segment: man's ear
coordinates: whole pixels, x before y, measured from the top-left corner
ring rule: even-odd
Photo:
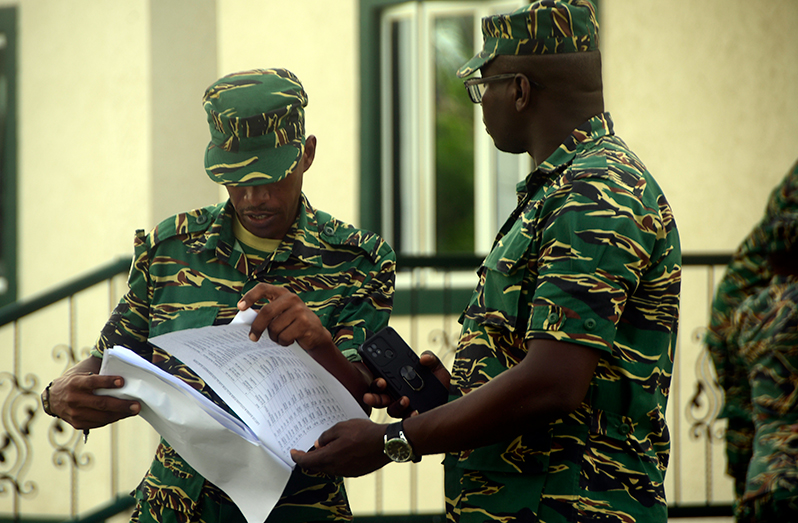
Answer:
[[[526,76],[522,74],[517,75],[513,81],[515,92],[515,106],[517,111],[521,112],[529,106],[531,102],[533,87]]]
[[[308,135],[305,142],[304,155],[303,161],[305,162],[305,170],[307,170],[312,164],[315,157],[315,154],[317,142],[315,135]]]

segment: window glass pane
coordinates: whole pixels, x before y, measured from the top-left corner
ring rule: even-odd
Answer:
[[[390,173],[386,180],[391,197],[387,211],[389,215],[385,216],[386,236],[397,251],[411,251],[415,249],[414,236],[416,232],[415,217],[417,212],[414,177],[415,153],[413,122],[410,117],[413,113],[414,78],[412,61],[413,51],[413,20],[408,18],[398,18],[390,23],[390,55],[389,83],[386,87],[390,97],[387,109],[391,113],[385,115],[390,124],[387,130],[389,138],[390,163],[387,167]]]
[[[473,106],[466,95],[462,81],[455,74],[456,70],[473,55],[473,33],[474,21],[472,16],[437,18],[434,23],[435,61],[435,149],[436,189],[436,252],[441,253],[474,252],[474,115]]]

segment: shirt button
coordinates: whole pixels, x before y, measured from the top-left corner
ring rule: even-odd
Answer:
[[[196,219],[196,223],[200,225],[204,224],[208,219],[207,215],[203,214],[200,214]]]
[[[625,423],[624,423],[619,426],[619,432],[624,435],[630,434],[631,430],[631,426]]]
[[[591,330],[595,328],[596,327],[596,323],[595,319],[592,318],[588,318],[584,323],[584,328],[585,326],[586,330]]]
[[[548,322],[551,323],[556,323],[559,319],[559,315],[556,313],[550,313],[547,319]]]
[[[324,229],[324,234],[328,236],[332,236],[333,235],[335,231],[333,227],[329,225],[326,225]]]

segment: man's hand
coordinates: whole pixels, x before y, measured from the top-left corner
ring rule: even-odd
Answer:
[[[419,414],[418,411],[409,411],[409,400],[405,395],[398,400],[395,400],[385,392],[387,385],[386,381],[382,378],[376,378],[372,383],[370,387],[370,391],[364,395],[363,402],[373,408],[387,408],[387,413],[394,418],[404,418]],[[430,351],[424,351],[419,358],[420,363],[429,368],[440,382],[448,389],[451,375],[436,355]]]
[[[316,348],[332,345],[332,337],[329,331],[324,327],[319,319],[296,294],[285,288],[264,283],[260,283],[244,295],[238,304],[239,310],[246,310],[264,298],[269,301],[261,307],[250,331],[250,338],[256,342],[267,329],[271,339],[284,347],[296,342],[306,351],[311,352]]]
[[[359,401],[366,412],[370,412],[369,407],[362,403],[361,399],[368,388],[371,378],[363,365],[350,363],[338,349],[332,339],[332,335],[324,326],[319,318],[296,294],[285,288],[264,283],[260,283],[244,295],[238,304],[239,310],[246,310],[264,298],[269,301],[261,307],[250,329],[250,339],[255,341],[259,340],[264,331],[268,330],[269,338],[283,346],[288,346],[295,342],[345,386],[355,399]]]
[[[391,461],[384,453],[384,436],[387,425],[380,425],[364,419],[355,419],[339,423],[323,433],[317,441],[314,449],[308,452],[304,452],[297,450],[291,450],[292,459],[299,465],[307,470],[323,472],[335,475],[351,477],[362,476],[380,468]]]
[[[96,428],[139,413],[142,408],[138,402],[94,394],[94,390],[106,388],[114,389],[123,387],[124,381],[121,376],[102,376],[98,374],[101,360],[94,357],[89,357],[53,381],[49,391],[51,412],[77,429],[87,429]]]

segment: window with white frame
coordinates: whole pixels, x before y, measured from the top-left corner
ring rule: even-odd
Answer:
[[[496,232],[516,204],[515,185],[531,171],[530,155],[512,155],[498,151],[484,129],[480,106],[471,103],[455,71],[480,49],[482,44],[481,17],[512,11],[525,2],[502,0],[477,2],[433,1],[408,2],[387,7],[382,11],[380,29],[381,181],[382,191],[381,212],[382,234],[400,253],[410,255],[488,253]]]

